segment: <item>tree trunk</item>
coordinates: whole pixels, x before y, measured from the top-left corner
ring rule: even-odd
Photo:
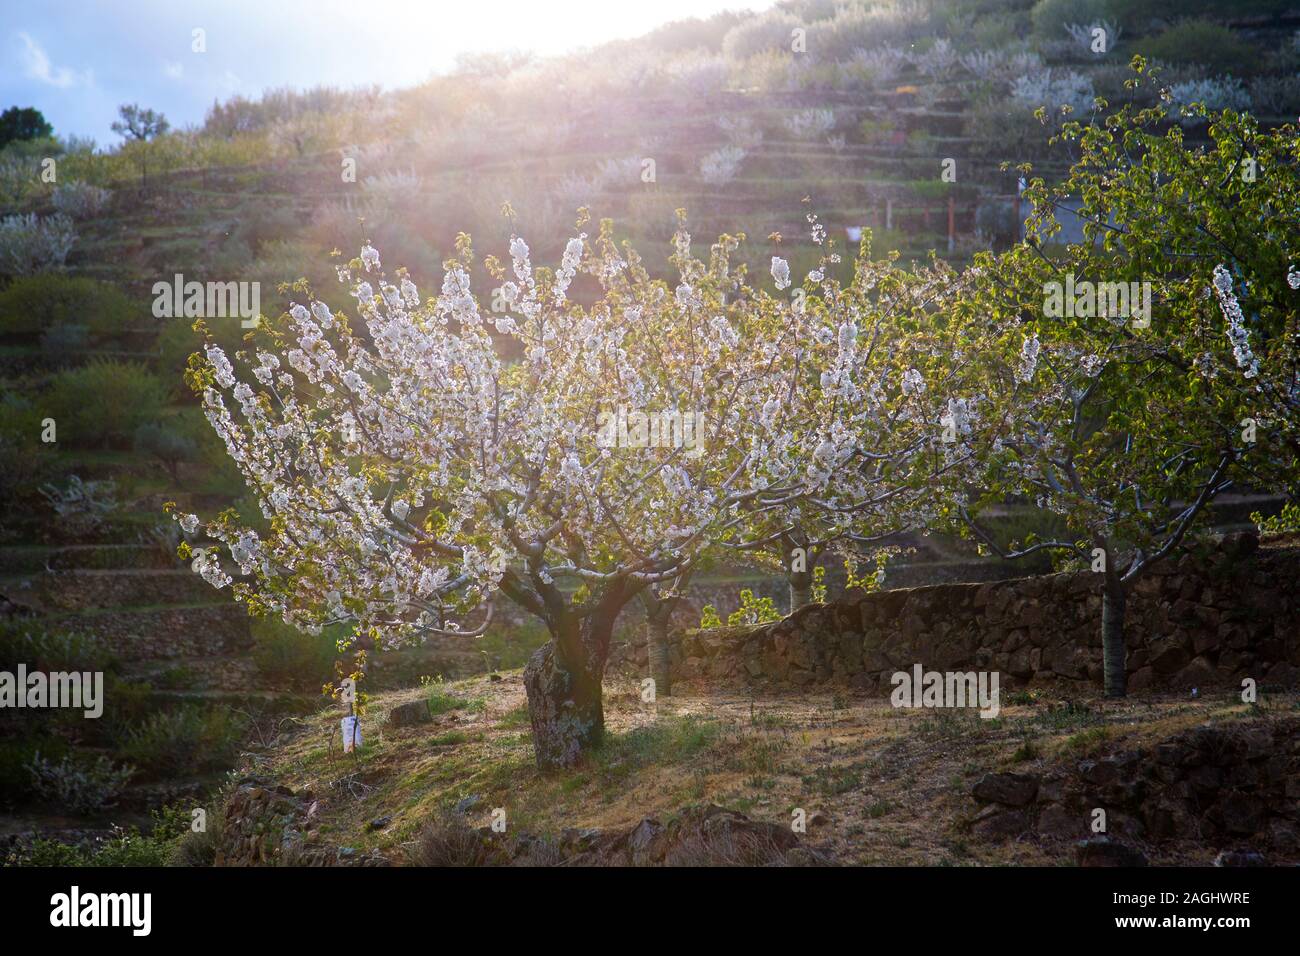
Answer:
[[[807,573],[790,573],[789,577],[790,595],[790,613],[811,603],[811,575]]]
[[[603,735],[602,681],[614,616],[596,613],[580,621],[568,620],[553,628],[551,640],[533,653],[524,669],[524,678],[538,768],[544,772],[576,766],[589,750],[599,743]]]
[[[806,542],[801,536],[787,535],[782,540],[783,562],[789,586],[790,596],[790,606],[789,613],[793,613],[800,608],[811,603],[811,590],[813,582],[812,565],[813,559]]]
[[[670,613],[661,613],[659,608],[656,613],[647,616],[646,629],[648,659],[650,675],[654,682],[656,696],[671,696],[671,682],[670,649],[668,637]]]
[[[1109,698],[1122,698],[1126,696],[1126,651],[1124,631],[1126,596],[1123,586],[1116,575],[1108,569],[1103,592],[1102,613],[1102,629],[1104,684],[1105,696]]]

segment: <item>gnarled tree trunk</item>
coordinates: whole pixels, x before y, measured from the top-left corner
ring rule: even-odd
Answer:
[[[538,767],[543,772],[576,766],[587,751],[599,743],[603,735],[602,681],[614,619],[618,613],[615,607],[612,612],[603,609],[579,620],[567,617],[552,626],[552,639],[532,654],[523,671]]]

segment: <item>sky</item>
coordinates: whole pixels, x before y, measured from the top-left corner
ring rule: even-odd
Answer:
[[[37,107],[54,126],[56,134],[92,137],[102,148],[120,141],[110,128],[119,104],[132,102],[162,111],[176,128],[199,124],[214,100],[239,95],[255,99],[263,90],[281,87],[382,85],[386,90],[409,86],[452,68],[459,54],[526,49],[540,55],[560,54],[612,40],[636,37],[668,22],[693,16],[703,18],[726,9],[767,9],[773,0],[354,0],[99,0],[0,0],[0,110],[12,105]],[[202,30],[203,52],[197,52],[194,30]]]

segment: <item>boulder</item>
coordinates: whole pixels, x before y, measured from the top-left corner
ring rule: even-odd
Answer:
[[[1039,783],[1038,777],[1013,773],[989,773],[984,775],[972,790],[972,796],[981,803],[994,803],[1014,807],[1022,807],[1032,802],[1037,794]]]
[[[398,705],[390,711],[385,724],[390,727],[403,727],[429,723],[433,720],[426,700],[418,700]]]

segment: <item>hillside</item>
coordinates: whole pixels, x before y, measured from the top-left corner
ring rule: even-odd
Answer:
[[[262,317],[275,318],[308,289],[332,305],[350,305],[333,268],[368,240],[433,293],[462,232],[474,238],[476,284],[490,286],[485,255],[503,256],[512,231],[529,238],[538,262],[557,260],[581,207],[613,221],[656,276],[667,275],[679,208],[697,244],[744,232],[743,261],[760,275],[777,254],[804,274],[824,253],[808,237],[822,228],[846,261],[865,234],[875,253],[964,264],[979,250],[1004,249],[1022,238],[1019,162],[1051,181],[1064,173],[1072,156],[1049,138],[1099,97],[1121,102],[1134,55],[1154,63],[1175,104],[1249,109],[1270,127],[1300,112],[1300,10],[1269,0],[1222,5],[1181,0],[838,2],[791,0],[768,12],[683,21],[641,38],[558,58],[484,57],[412,89],[278,91],[216,103],[203,126],[98,150],[72,140],[13,142],[0,151],[0,216],[66,217],[70,245],[41,268],[0,267],[0,666],[23,660],[108,674],[116,709],[91,728],[52,716],[0,715],[0,835],[88,845],[122,825],[153,826],[150,811],[202,803],[221,815],[233,768],[319,797],[315,839],[405,863],[430,815],[477,795],[469,821],[502,804],[519,829],[553,836],[567,828],[621,829],[686,806],[716,805],[781,824],[795,805],[825,814],[808,839],[839,863],[1061,863],[1059,847],[978,844],[963,829],[973,784],[1034,741],[1036,768],[1085,747],[1150,745],[1196,725],[1273,720],[1230,702],[1173,698],[1052,710],[1042,701],[1015,706],[997,726],[892,714],[884,703],[824,694],[754,700],[701,687],[646,709],[626,677],[609,688],[610,745],[588,770],[545,780],[533,771],[518,667],[547,636],[539,623],[508,615],[478,644],[447,637],[376,655],[368,689],[372,714],[429,697],[420,679],[448,678],[453,704],[430,725],[382,731],[356,761],[333,751],[338,715],[321,693],[337,677],[335,647],[345,625],[309,637],[274,619],[255,619],[175,557],[181,536],[163,506],[212,515],[229,507],[262,520],[183,377],[203,334],[155,307],[155,285],[174,280],[255,284]],[[1015,565],[983,557],[969,541],[913,534],[889,562],[889,587],[997,578],[1050,569],[1049,561]],[[784,610],[789,586],[767,563],[715,568],[697,578],[675,624],[695,626],[707,604],[729,615],[746,585]],[[1251,512],[1276,513],[1283,496],[1246,487],[1216,503],[1205,526],[1225,532],[1252,526]],[[1052,516],[1019,499],[1006,502],[992,522],[1009,539],[1052,530]],[[254,316],[203,315],[212,337],[233,352]],[[1193,144],[1207,141],[1206,124],[1188,116],[1169,125]],[[1203,850],[1174,842],[1161,862],[1209,862]],[[644,622],[635,606],[619,621],[619,638],[633,643]],[[57,182],[40,177],[46,154],[58,158]],[[845,575],[832,567],[824,584],[838,597]],[[65,788],[41,779],[35,765],[61,776]],[[580,277],[574,298],[593,294]]]

